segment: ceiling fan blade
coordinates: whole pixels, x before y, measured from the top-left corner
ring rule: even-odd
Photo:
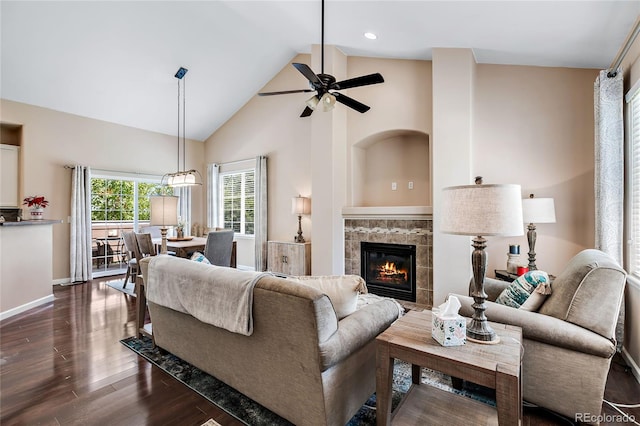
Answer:
[[[301,89],[299,90],[280,91],[272,92],[268,92],[258,93],[258,96],[268,96],[286,94],[296,93],[309,92],[315,92],[315,90],[309,89]]]
[[[361,113],[367,112],[370,108],[370,107],[357,101],[356,100],[345,95],[341,94],[337,92],[333,92],[332,95],[335,95],[336,101],[341,103]]]
[[[345,80],[338,82],[333,83],[330,87],[330,89],[337,90],[345,89],[362,86],[376,84],[385,82],[382,76],[380,73],[376,73],[367,75]]]
[[[301,63],[293,63],[292,65],[300,72],[316,87],[321,87],[324,85],[315,73],[314,73],[308,65]]]
[[[307,106],[303,111],[300,117],[306,117],[310,116],[313,112],[313,111],[314,110]]]

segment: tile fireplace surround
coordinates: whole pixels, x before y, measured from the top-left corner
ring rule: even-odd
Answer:
[[[353,219],[345,218],[344,222],[345,254],[345,274],[351,274],[360,275],[361,257],[360,242],[364,241],[369,242],[416,245],[416,304],[425,305],[430,308],[433,303],[433,290],[432,286],[433,274],[432,250],[433,246],[432,229],[432,219],[417,220],[407,219]]]

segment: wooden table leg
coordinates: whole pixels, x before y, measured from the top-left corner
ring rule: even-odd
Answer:
[[[388,345],[384,343],[376,343],[377,348],[376,353],[376,396],[377,426],[391,425],[392,388],[394,359],[390,358]]]
[[[421,382],[421,366],[413,364],[412,365],[412,383],[415,384],[419,385]]]
[[[522,403],[521,382],[520,371],[514,372],[510,370],[503,369],[502,365],[498,364],[496,370],[496,406],[498,414],[498,421],[499,425],[519,425],[522,421]]]
[[[136,304],[136,325],[137,337],[140,338],[143,336],[141,331],[144,326],[144,324],[146,313],[146,296],[144,286],[143,279],[141,275],[137,275],[135,282]]]

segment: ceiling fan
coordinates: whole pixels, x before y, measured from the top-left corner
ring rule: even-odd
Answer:
[[[376,73],[345,80],[337,82],[334,76],[324,73],[324,0],[322,0],[321,45],[321,73],[316,75],[308,65],[301,63],[293,63],[292,65],[308,79],[311,89],[306,89],[258,93],[259,96],[267,96],[296,93],[309,92],[316,92],[315,95],[306,101],[307,105],[299,117],[307,117],[311,115],[314,110],[320,107],[322,111],[328,111],[334,108],[335,102],[341,103],[361,113],[368,111],[370,107],[352,98],[336,91],[368,85],[383,83],[384,79],[380,73]]]

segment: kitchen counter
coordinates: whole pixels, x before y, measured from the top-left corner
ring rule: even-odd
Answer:
[[[17,222],[18,221],[10,221],[0,222],[0,226],[21,226],[42,225],[46,225],[57,224],[62,223],[62,220],[48,220],[45,219],[41,220],[25,220]]]
[[[62,224],[63,220],[46,220],[6,221],[0,224],[0,320],[4,319],[53,300],[53,224]]]

